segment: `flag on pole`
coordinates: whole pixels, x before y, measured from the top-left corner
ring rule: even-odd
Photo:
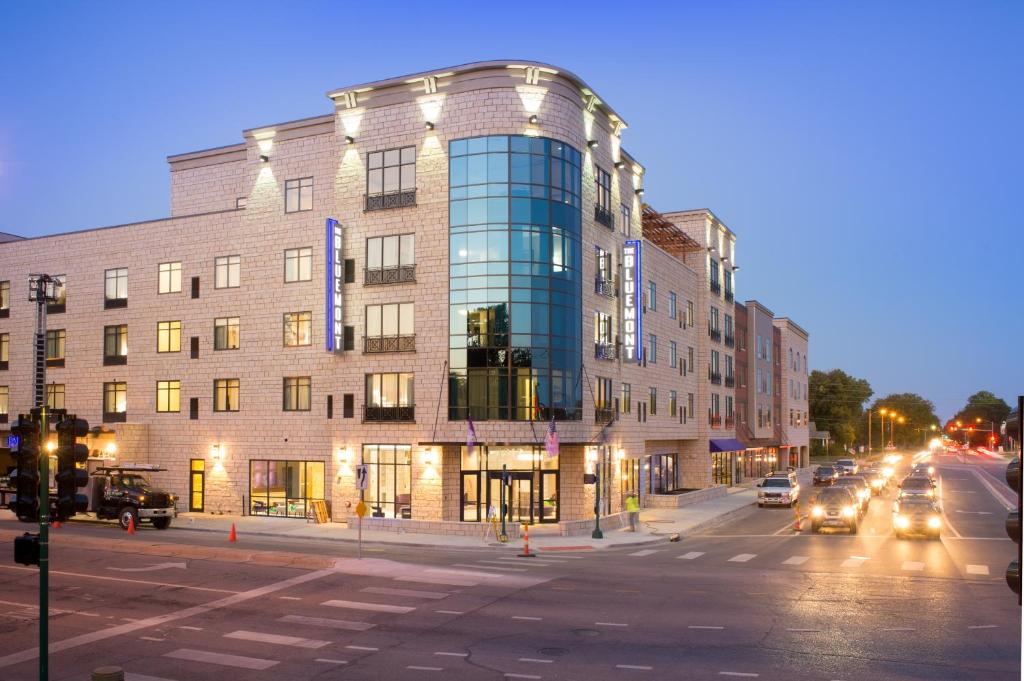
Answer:
[[[467,426],[467,447],[468,453],[471,457],[477,442],[477,437],[474,424],[471,415],[468,415]]]
[[[545,439],[545,447],[548,458],[553,458],[557,456],[559,452],[559,438],[556,430],[556,426],[553,414],[549,426]]]

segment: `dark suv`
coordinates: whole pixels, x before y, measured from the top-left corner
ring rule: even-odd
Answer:
[[[823,490],[818,493],[811,506],[810,514],[812,532],[819,533],[823,527],[838,527],[847,529],[852,534],[856,534],[858,530],[858,504],[852,493],[852,487],[834,486]]]
[[[154,466],[114,466],[97,468],[90,476],[86,491],[89,502],[88,511],[96,514],[98,519],[116,519],[123,529],[128,529],[130,522],[137,528],[141,521],[149,521],[158,529],[167,529],[177,514],[174,495],[152,485],[145,474],[165,470]]]
[[[840,474],[836,469],[830,466],[819,466],[815,471],[813,475],[813,486],[826,485],[832,485],[839,478]]]

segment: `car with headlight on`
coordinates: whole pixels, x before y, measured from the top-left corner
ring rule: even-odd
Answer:
[[[893,527],[896,538],[901,539],[911,535],[921,535],[935,539],[940,537],[942,523],[940,510],[934,502],[927,498],[915,497],[909,497],[894,503],[893,516]]]
[[[834,486],[848,489],[857,502],[859,510],[862,515],[867,511],[871,499],[872,493],[870,488],[864,477],[857,475],[852,476],[845,476],[838,479]]]
[[[928,478],[923,476],[908,476],[899,484],[899,492],[897,496],[898,501],[913,497],[924,498],[930,500],[935,500],[937,495],[935,483]]]
[[[835,468],[831,466],[819,466],[815,471],[813,475],[813,486],[820,486],[824,485],[831,486],[840,475],[839,471]]]
[[[849,458],[845,458],[843,459],[838,459],[834,465],[835,468],[838,469],[841,475],[852,475],[857,473],[859,469],[855,459]]]
[[[865,478],[873,495],[877,496],[881,493],[887,484],[887,479],[881,469],[876,467],[871,467],[860,471],[859,475]]]
[[[759,507],[770,506],[784,506],[791,507],[799,498],[800,487],[793,477],[786,475],[766,477],[758,483],[757,502]]]
[[[933,483],[936,482],[936,470],[934,466],[929,463],[923,462],[914,465],[909,475],[916,477],[928,477]]]
[[[853,487],[833,486],[820,491],[811,504],[810,513],[812,533],[820,533],[823,528],[835,527],[847,529],[850,534],[856,534],[858,530],[859,506],[851,491]]]

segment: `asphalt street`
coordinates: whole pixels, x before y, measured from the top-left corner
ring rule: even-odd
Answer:
[[[1002,575],[1016,550],[1003,531],[1008,496],[998,464],[938,457],[944,524],[941,540],[896,540],[891,533],[892,490],[874,499],[858,534],[794,532],[792,510],[751,508],[711,531],[673,543],[592,551],[545,552],[534,558],[516,558],[517,546],[461,549],[371,545],[359,561],[351,544],[245,537],[230,546],[225,537],[180,529],[163,532],[145,528],[132,537],[113,527],[73,523],[53,532],[50,615],[51,680],[86,680],[91,669],[108,663],[123,666],[130,681],[333,679],[616,679],[842,679],[1016,680],[1020,678],[1020,610]],[[5,562],[0,570],[0,680],[36,679],[36,570]],[[3,515],[0,530],[5,541],[27,527]]]

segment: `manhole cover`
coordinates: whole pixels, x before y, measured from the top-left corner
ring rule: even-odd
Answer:
[[[575,635],[585,637],[594,637],[599,635],[601,633],[599,631],[591,629],[576,629],[572,630]]]
[[[569,650],[564,648],[559,648],[556,647],[552,648],[543,648],[538,650],[538,653],[546,656],[553,657],[568,654]]]

